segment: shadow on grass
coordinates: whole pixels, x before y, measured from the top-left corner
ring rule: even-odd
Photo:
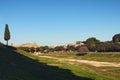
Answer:
[[[78,56],[84,56],[88,54],[89,53],[83,52],[75,54]]]
[[[49,66],[44,63],[37,62],[37,61],[22,55],[16,52],[15,53],[15,48],[14,50],[9,48],[10,49],[6,48],[0,48],[0,80],[93,80],[88,78],[82,77],[80,77],[75,75],[69,70],[65,69],[61,69],[58,67]]]

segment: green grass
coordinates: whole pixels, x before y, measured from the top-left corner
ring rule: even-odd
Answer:
[[[83,64],[75,64],[69,65],[69,66],[68,68],[65,62],[61,62],[63,63],[62,64],[64,63],[64,66],[59,64],[60,65],[56,64],[59,66],[63,66],[64,69],[66,67],[71,70],[74,74],[81,76],[82,74],[82,76],[86,75],[86,76],[96,80],[120,80],[120,67],[95,67]],[[120,54],[119,52],[115,52],[115,53],[110,52],[108,53],[89,53],[85,55],[79,56],[78,57],[77,53],[69,53],[59,54],[61,53],[53,54],[55,53],[49,54],[42,54],[39,56],[50,56],[60,58],[65,58],[69,59],[67,58],[78,59],[91,60],[103,62],[110,62],[119,63],[120,61]],[[43,62],[50,64],[52,63],[49,63],[49,61],[48,62],[46,61]],[[52,59],[48,59],[50,60]]]
[[[72,65],[74,64],[68,64],[65,62],[61,62],[51,59],[40,58],[40,61],[49,64],[47,65],[57,66],[63,69],[67,69],[71,70],[71,73],[72,71],[75,75],[80,76],[87,77],[91,78],[95,80],[119,80],[120,79],[119,75],[112,75],[115,74],[117,72],[113,73],[113,70],[112,72],[113,74],[109,74],[111,73],[107,71],[101,71],[107,67],[102,68],[98,68],[91,66],[80,64],[79,65],[77,64]]]
[[[103,62],[116,62],[114,63],[120,62],[120,53],[118,52],[107,52],[103,53],[88,53],[85,55],[78,56],[77,53],[66,53],[62,54],[58,53],[44,54],[40,55],[43,56],[51,56],[61,58],[66,58],[79,59],[91,60]]]
[[[102,61],[105,62],[103,61],[108,62],[120,62],[120,53],[116,54],[117,53],[98,53],[96,54],[89,54],[84,57],[80,58],[83,59],[94,60],[98,61]]]

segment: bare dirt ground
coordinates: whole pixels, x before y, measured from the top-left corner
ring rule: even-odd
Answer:
[[[120,63],[116,63],[108,62],[101,62],[95,61],[83,60],[71,59],[59,58],[47,56],[38,56],[44,58],[54,59],[61,62],[65,62],[65,61],[69,63],[70,64],[74,63],[74,64],[78,63],[76,64],[80,63],[78,64],[82,63],[93,66],[98,67],[106,67],[104,66],[108,67],[106,66],[111,67],[120,67]]]

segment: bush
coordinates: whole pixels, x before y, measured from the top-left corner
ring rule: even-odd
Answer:
[[[79,53],[85,53],[89,52],[89,48],[88,50],[87,46],[83,45],[85,46],[80,46],[78,50]]]

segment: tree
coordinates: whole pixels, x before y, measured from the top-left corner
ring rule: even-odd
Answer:
[[[96,46],[100,41],[95,38],[96,37],[90,37],[92,38],[88,38],[85,42],[86,45],[90,51],[96,51]]]
[[[65,51],[65,50],[64,46],[56,46],[54,49],[54,51]]]
[[[113,42],[116,43],[120,42],[120,34],[115,34],[113,37]]]
[[[6,39],[7,43],[6,45],[8,46],[8,40],[10,40],[10,33],[9,28],[7,23],[5,26],[4,39],[5,41]]]
[[[107,44],[104,42],[100,42],[100,43],[96,45],[96,50],[99,52],[105,52],[106,50]]]
[[[43,52],[41,53],[46,52],[44,53],[49,52],[49,47],[47,46],[42,46],[40,47],[39,48],[40,52]]]
[[[76,51],[76,50],[75,46],[71,45],[67,45],[67,51]]]

